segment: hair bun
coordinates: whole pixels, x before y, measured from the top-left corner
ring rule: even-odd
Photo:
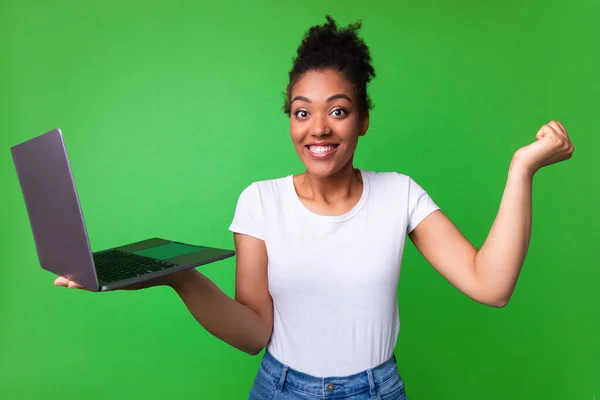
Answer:
[[[373,106],[367,94],[366,86],[376,76],[369,49],[363,40],[359,37],[358,32],[361,27],[361,22],[356,22],[344,28],[339,28],[335,20],[328,14],[326,24],[311,26],[304,35],[293,60],[293,66],[289,74],[289,81],[285,96],[284,112],[289,116],[291,111],[290,100],[291,90],[293,86],[307,71],[314,70],[332,69],[341,73],[345,78],[351,82],[356,89],[360,104],[361,112],[369,112]]]

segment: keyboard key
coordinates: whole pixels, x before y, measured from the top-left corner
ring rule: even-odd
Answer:
[[[123,252],[118,250],[108,250],[93,254],[94,261],[99,279],[110,283],[151,273],[176,266],[178,265],[159,260],[145,257],[130,253]]]

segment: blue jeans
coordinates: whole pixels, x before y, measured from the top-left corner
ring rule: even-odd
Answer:
[[[407,400],[403,381],[398,372],[395,356],[391,357],[388,361],[376,367],[350,376],[319,378],[292,369],[278,361],[267,351],[263,358],[250,393],[249,400],[283,400],[292,399],[305,400],[328,399],[363,400]]]

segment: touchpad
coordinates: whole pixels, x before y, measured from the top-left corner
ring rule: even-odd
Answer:
[[[161,245],[138,251],[132,252],[139,255],[158,259],[165,260],[185,255],[191,253],[201,251],[206,249],[206,247],[190,245],[186,244],[178,243],[166,243],[168,244]]]

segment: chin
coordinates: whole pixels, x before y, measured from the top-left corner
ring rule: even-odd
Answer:
[[[346,164],[338,165],[340,164],[331,164],[323,165],[325,164],[320,165],[314,162],[303,163],[307,170],[312,176],[323,179],[328,178],[336,174],[345,169]]]

